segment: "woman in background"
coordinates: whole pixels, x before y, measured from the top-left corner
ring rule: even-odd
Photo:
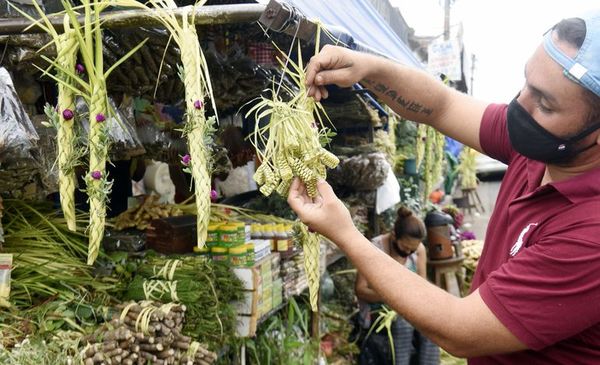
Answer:
[[[422,241],[426,235],[426,228],[422,220],[415,216],[411,210],[402,206],[398,209],[393,231],[373,238],[372,243],[381,250],[385,252],[399,263],[422,277],[427,278],[426,266],[427,258],[426,251]],[[418,332],[405,320],[398,316],[392,323],[392,333],[395,356],[395,365],[407,365],[411,363],[411,355],[413,351],[413,339],[416,343],[416,364],[423,365],[439,364],[439,347]],[[373,313],[383,305],[381,296],[371,288],[365,278],[358,271],[355,287],[355,291],[359,301],[361,322],[364,327],[369,328],[376,318]],[[368,347],[373,346],[368,337],[361,346],[360,364],[383,364],[381,360],[376,358],[382,354],[375,355]],[[374,335],[374,330],[370,337]]]

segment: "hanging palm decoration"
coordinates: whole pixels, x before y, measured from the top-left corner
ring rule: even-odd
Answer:
[[[138,45],[105,71],[104,66],[101,22],[100,15],[108,7],[115,4],[111,0],[81,0],[81,6],[73,7],[68,1],[63,0],[65,21],[63,34],[58,34],[35,1],[33,2],[41,16],[41,20],[35,20],[27,14],[23,14],[51,35],[58,51],[57,58],[53,60],[45,58],[56,72],[56,76],[43,69],[44,73],[56,81],[62,94],[59,104],[58,140],[60,145],[59,164],[65,176],[62,181],[65,195],[64,202],[66,218],[71,220],[71,229],[75,229],[73,218],[68,217],[74,210],[71,195],[74,188],[73,161],[74,142],[73,123],[74,118],[73,97],[82,96],[88,104],[89,129],[87,138],[88,152],[88,171],[85,177],[86,189],[90,206],[90,220],[88,228],[89,244],[87,263],[93,264],[98,255],[104,232],[107,197],[111,190],[112,181],[108,179],[106,172],[109,144],[106,121],[109,115],[106,81],[111,72],[141,47],[145,41]],[[75,66],[78,51],[83,63],[79,66]],[[79,24],[78,15],[83,14],[83,24]]]
[[[150,0],[146,3],[153,7],[150,8],[133,0],[115,0],[119,5],[152,11],[154,15],[167,29],[170,33],[172,38],[181,50],[181,60],[182,64],[178,70],[185,87],[186,119],[184,134],[187,138],[189,154],[184,156],[181,161],[187,171],[191,172],[193,180],[197,214],[197,237],[198,247],[203,247],[206,241],[208,225],[210,215],[211,177],[211,161],[210,148],[216,117],[206,117],[205,110],[206,103],[209,99],[216,112],[207,64],[199,43],[195,25],[195,15],[197,8],[203,5],[206,1],[197,1],[179,20],[172,10],[177,9],[177,4],[172,0]]]

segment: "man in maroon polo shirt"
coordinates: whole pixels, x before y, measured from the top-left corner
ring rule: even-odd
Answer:
[[[403,117],[431,125],[443,133],[493,157],[509,164],[488,229],[484,249],[474,280],[472,293],[464,298],[456,298],[409,271],[375,248],[353,226],[349,213],[325,181],[318,184],[320,197],[310,200],[302,183],[295,180],[287,201],[304,222],[336,243],[346,254],[384,300],[425,335],[454,355],[470,358],[470,364],[600,364],[600,9],[576,18],[563,20],[547,33],[525,67],[526,82],[515,99],[507,105],[489,105],[446,87],[426,73],[381,58],[327,45],[308,65],[307,82],[315,99],[328,97],[324,85],[333,84],[346,87],[360,81]]]

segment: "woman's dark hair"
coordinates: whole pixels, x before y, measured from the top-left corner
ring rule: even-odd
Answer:
[[[581,48],[586,36],[586,25],[583,19],[577,18],[569,18],[562,20],[553,27],[553,29],[560,40],[564,41],[578,49]],[[596,124],[600,122],[600,97],[586,88],[584,88],[586,101],[590,106],[590,113],[587,120],[591,123]]]
[[[413,212],[408,207],[401,206],[397,211],[397,216],[394,225],[394,232],[396,239],[400,239],[404,237],[409,237],[419,239],[421,240],[425,238],[426,234],[426,229],[423,221],[413,214]]]

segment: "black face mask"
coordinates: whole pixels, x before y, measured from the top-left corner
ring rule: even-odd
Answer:
[[[408,252],[403,250],[398,247],[396,242],[392,242],[391,245],[396,253],[397,254],[401,257],[404,258],[406,258],[416,252],[416,250],[408,251]]]
[[[579,141],[600,128],[600,123],[596,123],[588,127],[573,137],[566,139],[555,136],[546,130],[519,104],[515,97],[508,106],[507,117],[507,121],[509,136],[512,145],[515,150],[522,155],[528,158],[549,164],[563,164],[567,163],[580,153],[596,145],[595,142],[583,148],[576,148],[575,144]]]

